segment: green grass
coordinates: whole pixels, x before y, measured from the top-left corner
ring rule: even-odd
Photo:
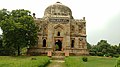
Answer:
[[[45,56],[33,56],[29,57],[25,56],[14,57],[8,56],[0,56],[0,67],[44,67],[44,64],[45,66],[48,62],[49,63],[50,58],[49,58]],[[31,59],[34,58],[33,60]],[[35,60],[35,58],[36,58],[36,59]]]
[[[82,57],[78,57],[72,56],[74,57],[68,57],[65,59],[65,63],[67,66],[68,67],[115,67],[116,61],[118,59],[114,58],[102,57],[98,57],[88,56],[88,62],[84,62],[82,61]]]
[[[30,57],[26,56],[20,56],[16,57],[6,56],[0,56],[0,67],[44,67],[45,64],[46,66],[47,62],[48,64],[50,60],[51,59],[45,56],[28,56]],[[59,64],[62,65],[63,65],[63,66],[60,67],[62,67],[65,66],[66,65],[66,66],[67,67],[115,67],[116,61],[118,59],[114,58],[103,57],[89,56],[88,57],[88,62],[83,62],[82,60],[82,56],[71,56],[66,58],[65,57],[65,65],[62,64],[64,64],[64,63]],[[34,59],[32,60],[31,58],[36,58],[36,60]],[[53,65],[55,65],[54,62]]]

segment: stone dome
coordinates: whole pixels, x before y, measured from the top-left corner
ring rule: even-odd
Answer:
[[[44,17],[63,17],[74,18],[72,16],[72,12],[70,8],[66,6],[59,2],[54,3],[56,4],[51,5],[46,8],[44,13]]]

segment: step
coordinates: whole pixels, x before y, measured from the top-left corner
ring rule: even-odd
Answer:
[[[62,51],[54,51],[54,53],[65,53]]]
[[[52,58],[51,56],[52,60],[64,60],[65,58],[65,56],[52,56]]]
[[[52,51],[52,56],[65,56],[65,53],[61,51],[54,51],[53,53]]]

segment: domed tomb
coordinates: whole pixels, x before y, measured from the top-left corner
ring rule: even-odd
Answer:
[[[63,17],[74,18],[72,16],[72,12],[70,8],[66,6],[59,2],[56,2],[55,4],[48,6],[45,10],[44,15],[45,19],[47,17]]]
[[[74,19],[72,16],[72,12],[70,8],[64,5],[59,2],[57,2],[54,4],[49,6],[45,9],[44,16],[41,18],[37,18],[35,17],[35,13],[33,13],[33,17],[37,26],[39,27],[38,30],[39,28],[38,37],[38,41],[37,45],[29,47],[27,53],[30,55],[42,55],[51,56],[49,57],[54,56],[61,56],[78,55],[88,55],[89,53],[87,49],[86,30],[86,21],[84,16],[82,19]]]

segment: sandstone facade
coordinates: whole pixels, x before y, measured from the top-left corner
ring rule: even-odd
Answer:
[[[48,6],[45,10],[43,18],[35,18],[35,13],[34,16],[35,22],[39,27],[38,37],[39,37],[38,41],[38,45],[33,48],[29,48],[28,51],[29,54],[37,53],[38,54],[45,54],[49,51],[53,52],[56,51],[60,51],[64,52],[66,51],[71,54],[78,55],[84,55],[88,54],[87,48],[86,35],[86,21],[84,16],[82,19],[74,19],[72,15],[72,12],[70,8],[64,5],[59,2],[56,2],[55,4]]]

